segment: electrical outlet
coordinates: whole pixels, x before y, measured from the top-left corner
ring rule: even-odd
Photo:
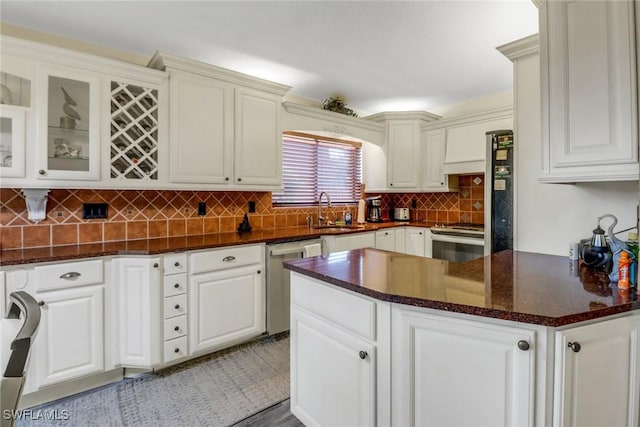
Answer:
[[[198,215],[202,216],[206,215],[206,202],[199,202],[197,207]]]
[[[251,213],[255,213],[255,201],[249,201],[248,204],[248,212]]]
[[[82,219],[103,219],[108,218],[108,207],[107,203],[82,203]]]

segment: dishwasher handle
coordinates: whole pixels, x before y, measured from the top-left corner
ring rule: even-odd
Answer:
[[[273,256],[278,256],[294,254],[300,253],[301,255],[304,251],[304,247],[295,247],[297,248],[293,248],[271,249],[270,251],[270,255]]]
[[[12,342],[10,347],[12,351],[3,377],[13,377],[15,378],[23,376],[29,350],[31,345],[31,341],[37,330],[40,322],[41,314],[41,309],[37,302],[31,295],[24,291],[18,291],[10,293],[9,297],[11,304],[7,315],[7,319],[19,319],[21,311],[24,313],[24,322],[21,328]]]

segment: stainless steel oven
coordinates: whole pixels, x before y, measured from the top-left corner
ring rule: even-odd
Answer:
[[[483,227],[470,225],[454,225],[450,226],[431,227],[432,253],[432,258],[456,262],[464,262],[479,258],[484,256],[484,232]]]

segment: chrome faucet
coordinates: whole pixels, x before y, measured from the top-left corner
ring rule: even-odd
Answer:
[[[318,200],[318,226],[322,226],[325,219],[322,215],[322,199],[323,195],[326,195],[327,201],[327,207],[330,208],[331,206],[331,202],[330,195],[326,192],[324,191],[320,193]],[[327,221],[327,225],[329,225],[329,221]]]

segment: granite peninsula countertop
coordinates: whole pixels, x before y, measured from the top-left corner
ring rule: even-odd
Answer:
[[[386,228],[405,226],[429,227],[435,224],[423,222],[386,222],[384,223],[370,223],[348,226],[333,226],[329,228],[292,227],[287,228],[264,230],[257,230],[247,233],[227,232],[188,236],[146,239],[127,240],[110,242],[33,248],[0,250],[0,266],[4,266],[68,260],[106,256],[129,255],[155,255],[164,253],[217,248],[228,246],[257,243],[274,243],[308,239],[329,235],[337,235],[373,231]]]
[[[596,272],[564,257],[513,251],[505,251],[464,263],[457,263],[373,249],[361,249],[284,262],[285,268],[334,285],[384,301],[493,318],[556,327],[640,309],[640,303],[635,293],[621,297],[616,289],[609,287],[609,281],[605,274]]]

